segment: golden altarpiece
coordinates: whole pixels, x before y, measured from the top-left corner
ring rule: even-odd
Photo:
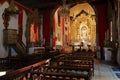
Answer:
[[[71,45],[79,45],[78,48],[80,48],[81,42],[84,44],[83,48],[86,49],[88,49],[88,47],[92,47],[90,48],[93,49],[96,47],[96,16],[94,11],[92,7],[87,3],[82,3],[84,4],[78,4],[72,7],[71,7],[69,11],[70,11],[69,15],[65,16],[63,16],[59,15],[59,8],[55,13],[55,19],[56,21],[55,26],[56,24],[54,35],[56,38],[56,45],[68,46]]]
[[[71,26],[70,27],[71,43],[73,45],[81,45],[81,42],[85,43],[84,44],[83,48],[88,49],[89,46],[91,46],[91,50],[92,48],[93,50],[96,45],[96,17],[93,9],[89,4],[85,3],[83,4],[79,4],[75,6],[70,9],[71,22],[70,23]]]

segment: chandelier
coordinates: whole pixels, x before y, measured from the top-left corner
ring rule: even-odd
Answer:
[[[66,5],[66,0],[62,0],[63,2],[62,8],[59,12],[60,15],[66,17],[64,16],[68,16],[70,12],[67,4]]]

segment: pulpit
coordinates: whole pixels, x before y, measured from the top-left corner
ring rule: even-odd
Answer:
[[[3,40],[5,45],[11,45],[16,43],[17,41],[17,30],[15,29],[4,29],[3,32]]]

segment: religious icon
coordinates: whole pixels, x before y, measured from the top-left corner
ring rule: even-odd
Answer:
[[[33,42],[38,42],[38,28],[39,27],[35,26],[35,24],[31,24],[30,33],[30,41]]]

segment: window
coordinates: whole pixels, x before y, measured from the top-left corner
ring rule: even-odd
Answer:
[[[113,32],[112,27],[112,21],[110,21],[110,41],[114,40],[113,39],[113,36],[112,38],[113,34],[112,30]]]

